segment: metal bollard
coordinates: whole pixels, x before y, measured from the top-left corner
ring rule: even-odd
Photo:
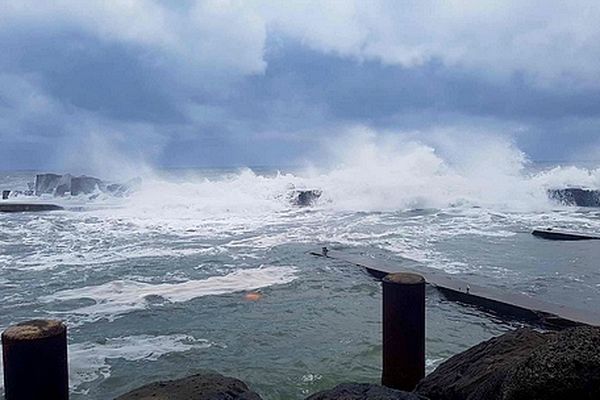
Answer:
[[[420,275],[409,273],[398,273],[387,275],[383,280],[383,362],[382,385],[399,390],[412,391],[425,375],[425,279]]]
[[[60,321],[52,320],[31,320],[11,326],[2,333],[5,400],[37,399],[58,400],[68,400],[69,396],[68,387],[67,333],[66,326]]]

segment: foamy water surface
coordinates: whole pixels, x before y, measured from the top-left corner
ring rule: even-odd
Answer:
[[[107,399],[157,379],[175,378],[208,369],[244,379],[267,399],[302,399],[308,394],[346,380],[378,382],[381,355],[380,284],[358,268],[335,261],[311,257],[307,252],[324,246],[393,260],[405,256],[483,284],[582,308],[595,309],[599,300],[600,272],[596,263],[600,253],[597,243],[555,243],[532,238],[530,229],[543,225],[600,233],[600,211],[555,205],[546,197],[546,189],[571,185],[600,187],[600,171],[593,168],[527,165],[523,155],[510,147],[491,148],[455,161],[419,143],[382,146],[367,141],[350,155],[338,154],[338,162],[327,168],[289,172],[240,170],[228,171],[176,171],[144,176],[142,187],[128,198],[58,199],[67,210],[35,214],[0,214],[0,327],[29,318],[61,318],[69,324],[72,398]],[[450,356],[515,325],[447,301],[428,288],[428,369]],[[320,189],[324,193],[313,207],[299,208],[289,204],[288,194],[293,188]],[[0,189],[7,184],[27,186],[34,172],[6,173],[0,177]],[[258,302],[246,301],[245,293],[258,290],[264,295]]]

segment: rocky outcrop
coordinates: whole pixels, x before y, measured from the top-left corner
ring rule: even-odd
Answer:
[[[527,329],[513,331],[479,344],[451,358],[442,364],[419,384],[416,391],[432,400],[518,400],[593,399],[600,398],[600,328],[587,326],[567,329],[559,333],[542,333]]]
[[[555,336],[550,336],[548,341],[543,345],[535,349],[527,358],[512,369],[510,377],[504,383],[502,389],[502,399],[512,400],[523,399],[539,400],[578,399],[600,399],[600,328],[588,327],[582,327],[566,330]]]
[[[36,175],[34,192],[37,197],[44,194],[54,194],[55,190],[61,183],[63,175],[52,174],[48,173],[49,174],[40,174]]]
[[[296,189],[289,192],[288,197],[291,204],[295,206],[304,207],[314,205],[321,196],[323,191],[317,189],[305,190],[300,190]]]
[[[101,188],[105,185],[100,179],[92,177],[84,176],[80,176],[71,178],[70,193],[73,196],[77,196],[83,194],[90,194],[102,189]]]
[[[425,398],[413,393],[400,391],[377,385],[369,384],[346,383],[339,385],[332,389],[316,393],[308,397],[306,400],[425,400]]]
[[[261,400],[261,396],[250,390],[246,384],[239,380],[214,373],[194,375],[183,379],[153,383],[142,387],[118,397],[116,400],[225,400]]]
[[[600,207],[600,190],[577,188],[565,188],[563,189],[551,189],[547,191],[549,198],[563,205],[585,207]]]
[[[46,194],[51,194],[55,196],[64,196],[68,194],[76,196],[101,192],[108,193],[115,196],[126,196],[141,185],[141,178],[136,178],[124,183],[108,183],[97,178],[83,175],[75,177],[68,174],[63,175],[51,174],[38,174],[36,177],[34,195],[39,196]]]

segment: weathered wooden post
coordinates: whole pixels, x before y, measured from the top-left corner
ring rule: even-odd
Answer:
[[[383,361],[382,384],[388,387],[408,391],[412,391],[425,375],[425,279],[420,275],[409,273],[394,273],[386,276],[383,280]]]
[[[39,399],[56,400],[67,400],[69,396],[68,388],[67,331],[66,327],[61,321],[51,320],[31,320],[11,326],[2,333],[5,400]]]

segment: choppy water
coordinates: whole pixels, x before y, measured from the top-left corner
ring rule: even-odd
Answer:
[[[68,321],[70,338],[71,382],[75,399],[107,399],[154,380],[174,378],[209,369],[243,379],[267,399],[298,399],[343,381],[377,382],[380,375],[381,341],[381,285],[360,269],[339,262],[311,257],[306,252],[325,246],[391,259],[408,257],[491,286],[523,292],[542,299],[594,310],[600,298],[600,245],[594,242],[558,243],[536,239],[529,234],[533,226],[554,226],[600,233],[600,211],[557,206],[546,199],[544,188],[564,184],[598,185],[600,173],[580,168],[562,168],[533,172],[519,168],[485,175],[476,169],[469,175],[447,165],[425,149],[419,149],[375,164],[366,153],[368,169],[360,163],[308,175],[217,171],[178,172],[145,178],[141,190],[127,199],[99,198],[90,202],[84,198],[61,200],[68,210],[35,214],[0,214],[0,329],[20,320],[35,318],[60,318]],[[427,291],[427,356],[430,369],[447,357],[512,327],[484,313],[443,300],[432,288]],[[285,195],[291,186],[323,189],[323,197],[314,207],[298,209],[289,205]],[[25,187],[33,172],[5,173],[0,177],[0,189]],[[265,296],[255,303],[244,300],[245,292],[259,288]]]

